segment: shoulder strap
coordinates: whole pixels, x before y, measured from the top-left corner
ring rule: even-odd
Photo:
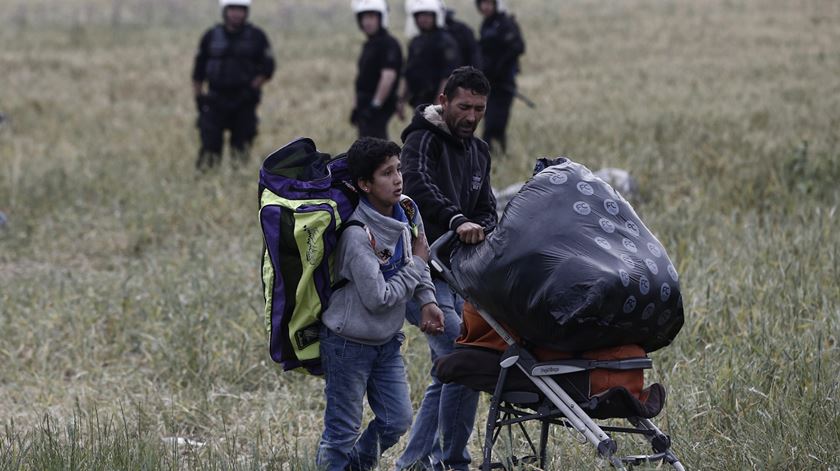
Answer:
[[[352,220],[352,219],[343,223],[337,232],[339,239],[343,233],[347,228],[354,227],[359,227],[365,230],[371,245],[371,248],[375,250],[375,240],[372,234],[365,224],[357,220]],[[331,287],[332,291],[336,291],[346,285],[350,280],[343,278],[333,283]]]
[[[370,242],[372,248],[375,249],[376,242],[374,237],[371,231],[367,228],[365,224],[357,220],[348,220],[341,225],[337,232],[338,238],[340,238],[343,233],[347,228],[352,227],[359,227],[363,229],[366,233]]]
[[[365,224],[357,220],[348,220],[343,223],[337,232],[339,238],[347,228],[352,227],[360,227],[366,229]]]
[[[410,226],[412,239],[416,239],[419,235],[419,230],[418,226],[416,222],[417,212],[417,208],[415,203],[410,198],[406,197],[407,198],[400,199],[399,203],[406,215]]]

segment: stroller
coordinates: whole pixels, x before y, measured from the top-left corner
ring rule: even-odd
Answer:
[[[671,439],[650,421],[662,408],[665,398],[665,390],[656,383],[644,391],[645,401],[639,401],[621,387],[612,388],[593,397],[588,387],[590,373],[607,370],[616,371],[638,371],[652,367],[652,361],[641,352],[640,357],[609,360],[580,358],[539,362],[529,349],[480,306],[474,305],[480,316],[504,341],[507,346],[502,353],[479,348],[456,348],[454,352],[438,359],[435,364],[436,374],[444,382],[455,382],[492,394],[484,437],[482,470],[498,469],[521,463],[537,461],[543,469],[547,460],[547,441],[551,424],[574,429],[596,448],[598,454],[615,468],[623,470],[647,463],[666,463],[678,471],[685,469],[671,449]],[[512,426],[519,426],[534,454],[522,460],[514,458],[507,460],[508,466],[500,462],[492,462],[493,447],[504,428],[510,433]],[[430,265],[467,301],[471,302],[452,272],[451,255],[457,241],[454,233],[450,232],[432,244]],[[650,442],[654,453],[622,456],[618,455],[618,444],[609,433],[638,434]],[[540,438],[537,449],[523,424],[528,421],[538,421],[540,425]],[[598,425],[594,419],[626,418],[633,427]]]

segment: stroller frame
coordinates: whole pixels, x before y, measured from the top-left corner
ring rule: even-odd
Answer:
[[[561,425],[575,430],[594,446],[598,454],[616,469],[625,470],[629,467],[654,462],[665,462],[678,471],[685,469],[671,449],[671,438],[662,432],[649,418],[633,417],[627,419],[634,428],[606,426],[599,426],[570,396],[551,376],[576,372],[597,368],[622,369],[652,368],[652,361],[648,358],[610,361],[576,359],[539,362],[525,349],[490,315],[478,305],[471,301],[481,316],[508,345],[500,360],[501,371],[496,383],[487,418],[482,470],[491,470],[492,448],[502,428],[517,425],[525,432],[522,422],[538,419],[541,423],[539,450],[540,467],[545,467],[548,433],[550,424]],[[430,265],[465,301],[469,299],[457,282],[450,268],[449,256],[457,240],[454,232],[450,231],[438,239],[430,248]],[[509,368],[518,367],[524,374],[542,393],[552,406],[548,412],[529,413],[512,405],[523,402],[535,402],[537,397],[534,393],[522,392],[506,394],[504,388]],[[618,456],[618,443],[606,432],[626,433],[642,435],[651,443],[653,454]],[[532,450],[537,452],[526,431],[525,436]]]

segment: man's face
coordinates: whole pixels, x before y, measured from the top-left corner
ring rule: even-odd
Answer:
[[[496,10],[496,4],[495,0],[481,0],[479,7],[480,12],[482,16],[487,17],[495,14]]]
[[[421,12],[414,15],[415,21],[419,30],[422,31],[428,31],[432,30],[435,26],[436,22],[436,18],[435,13],[431,12]]]
[[[366,35],[371,36],[375,34],[379,31],[380,27],[380,14],[376,12],[362,12],[360,18],[360,25],[362,30]]]
[[[457,137],[464,139],[472,137],[478,125],[482,119],[485,113],[487,101],[487,96],[474,93],[473,91],[458,87],[450,100],[442,93],[439,99],[443,109],[443,118],[452,134]]]
[[[224,10],[224,17],[225,25],[228,29],[235,30],[241,29],[247,19],[248,11],[247,7],[241,6],[227,6]]]

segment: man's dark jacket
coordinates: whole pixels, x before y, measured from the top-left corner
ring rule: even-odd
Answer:
[[[490,183],[490,155],[488,145],[482,140],[474,136],[467,139],[458,138],[451,134],[441,115],[441,106],[421,105],[416,111],[412,121],[402,134],[403,147],[401,156],[404,190],[418,205],[424,220],[427,238],[431,244],[448,230],[454,230],[461,224],[468,221],[478,224],[489,230],[495,227],[497,221],[495,200]]]

